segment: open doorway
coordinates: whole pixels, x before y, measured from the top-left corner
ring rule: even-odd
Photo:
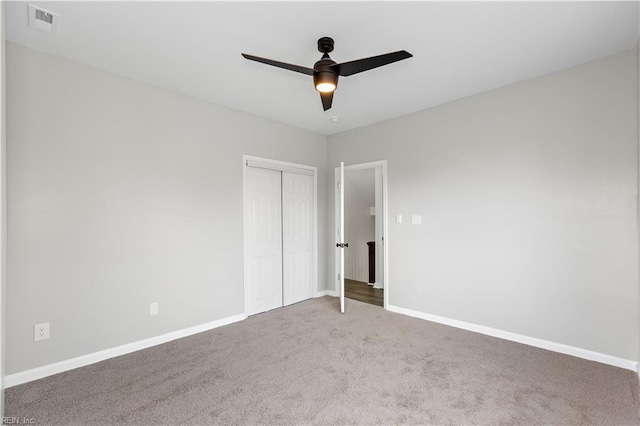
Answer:
[[[344,201],[343,205],[344,225],[344,242],[348,243],[343,251],[344,259],[344,297],[384,307],[388,298],[385,264],[386,258],[385,235],[386,230],[385,221],[384,170],[386,165],[385,161],[344,166],[343,183]],[[339,169],[336,169],[336,181],[339,181]],[[340,264],[339,254],[335,261]],[[338,229],[337,242],[340,237]]]
[[[349,244],[349,249],[345,251],[345,297],[376,305],[383,306],[383,286],[381,274],[376,274],[379,264],[376,254],[380,251],[380,246],[376,244],[376,225],[375,168],[355,170],[345,169],[344,179],[345,183],[345,237]]]

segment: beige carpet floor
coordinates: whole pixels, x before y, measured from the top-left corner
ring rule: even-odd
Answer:
[[[89,425],[141,424],[192,425],[222,424],[509,424],[598,425],[640,424],[637,376],[633,372],[392,313],[370,304],[347,300],[347,314],[338,314],[338,299],[325,297],[258,315],[238,323],[6,390],[6,415],[32,418],[38,424]]]

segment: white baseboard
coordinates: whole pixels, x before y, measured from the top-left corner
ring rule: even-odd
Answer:
[[[638,362],[617,357],[563,344],[518,334],[475,324],[443,317],[420,312],[391,305],[387,305],[387,310],[405,315],[454,327],[482,334],[528,345],[581,358],[606,364],[638,372]]]
[[[248,317],[243,314],[239,314],[211,322],[176,331],[116,347],[47,365],[5,376],[4,385],[7,388],[25,383],[95,363],[108,359],[137,351],[216,328],[243,320]]]
[[[326,296],[337,297],[338,297],[336,291],[332,290],[324,290],[316,293],[315,297],[317,298]]]

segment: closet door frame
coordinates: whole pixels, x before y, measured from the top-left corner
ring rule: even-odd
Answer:
[[[318,229],[317,218],[318,214],[317,209],[317,167],[267,158],[248,155],[243,155],[243,270],[244,314],[247,315],[249,302],[248,300],[249,266],[249,239],[248,232],[250,220],[249,214],[250,210],[248,204],[248,190],[247,167],[256,167],[285,172],[299,173],[313,176],[312,217],[312,267],[313,293],[314,297],[318,297]]]

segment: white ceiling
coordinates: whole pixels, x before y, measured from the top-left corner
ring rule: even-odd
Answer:
[[[60,33],[53,35],[27,28],[27,2],[6,1],[6,38],[13,42],[125,76],[326,135],[403,115],[509,84],[570,67],[634,47],[638,40],[638,2],[222,2],[66,2],[32,1],[37,5],[61,15]],[[341,78],[334,99],[333,108],[324,112],[310,76],[271,67],[242,59],[241,52],[310,67],[321,57],[315,42],[324,35],[335,39],[334,61],[341,62],[403,49],[413,54],[413,58],[353,76]],[[328,120],[332,116],[340,117],[338,124]]]

